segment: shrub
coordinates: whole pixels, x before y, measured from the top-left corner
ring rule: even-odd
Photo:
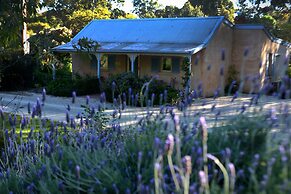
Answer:
[[[70,77],[64,77],[51,81],[47,86],[47,90],[48,94],[54,95],[57,96],[64,96],[68,97],[71,96],[73,91],[74,91],[79,95],[81,95],[96,94],[100,92],[99,84],[99,80],[97,78],[93,77],[88,77],[84,78],[78,77],[74,79]]]
[[[156,105],[160,104],[160,97],[162,96],[164,104],[165,103],[172,104],[176,104],[179,98],[179,91],[174,88],[168,85],[162,81],[160,80],[153,80],[153,81],[149,86],[149,96],[151,99],[151,95],[154,94],[155,94],[155,98],[154,103]]]
[[[0,179],[0,192],[27,193],[57,192],[68,193],[98,193],[105,192],[112,193],[155,192],[157,188],[164,193],[170,193],[176,190],[171,171],[172,166],[177,173],[178,181],[182,190],[186,188],[182,185],[185,181],[185,174],[188,172],[190,182],[189,193],[199,192],[205,188],[202,184],[197,184],[203,179],[199,176],[205,167],[203,161],[205,143],[208,147],[207,153],[211,158],[216,157],[215,164],[209,157],[207,164],[210,193],[226,193],[223,183],[227,178],[216,165],[217,161],[226,168],[226,172],[230,179],[236,179],[234,188],[229,184],[230,193],[257,193],[261,191],[268,193],[288,193],[290,189],[290,174],[288,173],[290,157],[286,151],[290,149],[289,144],[282,143],[279,149],[277,144],[272,145],[271,150],[267,145],[267,137],[270,133],[269,117],[240,117],[220,128],[213,128],[212,132],[208,133],[208,141],[204,141],[207,136],[207,128],[200,123],[191,125],[187,122],[179,121],[176,116],[166,120],[163,119],[170,113],[164,113],[150,116],[132,127],[122,131],[119,125],[114,125],[105,131],[92,128],[92,123],[86,122],[75,123],[71,121],[67,125],[53,122],[48,124],[33,119],[29,121],[24,130],[35,127],[34,123],[44,123],[37,128],[29,136],[27,140],[21,140],[19,145],[14,142],[17,135],[13,131],[6,134],[10,137],[8,147],[1,156]],[[175,136],[173,147],[169,146],[169,133]],[[234,164],[236,169],[235,177],[233,177],[229,164]],[[181,158],[186,155],[190,156],[193,160],[187,163]],[[88,113],[85,119],[95,122]],[[263,184],[267,174],[266,182],[272,184]],[[10,127],[18,126],[19,121]],[[172,158],[173,165],[168,162]],[[103,122],[97,118],[96,122]],[[244,157],[248,158],[246,163]],[[245,151],[244,155],[240,154]]]
[[[232,94],[234,94],[238,89],[239,84],[237,80],[238,80],[238,71],[236,70],[234,65],[231,65],[228,70],[228,71],[225,89],[225,93],[229,95]]]
[[[160,94],[164,95],[163,96],[163,103],[168,103],[173,104],[177,101],[178,97],[178,91],[175,89],[169,86],[164,82],[160,80],[153,79],[145,77],[146,78],[138,78],[134,73],[130,72],[125,72],[127,73],[118,74],[111,77],[106,80],[104,84],[103,89],[106,94],[107,101],[113,102],[113,93],[116,100],[120,94],[122,101],[125,97],[127,103],[129,103],[129,99],[132,99],[129,94],[134,95],[134,99],[138,93],[139,99],[136,101],[140,103],[136,104],[141,106],[140,101],[140,96],[141,92],[143,92],[144,97],[144,101],[152,99],[152,94],[155,94],[154,105],[158,105],[160,102]],[[147,92],[145,87],[143,91],[141,91],[143,87],[146,83],[149,83]],[[147,103],[148,102],[143,102],[143,105]],[[167,94],[165,96],[165,89]],[[132,100],[130,104],[133,103]]]
[[[0,90],[21,90],[31,88],[33,87],[33,72],[36,66],[36,61],[33,56],[29,55],[24,55],[24,57],[21,53],[15,52],[11,53],[0,53]]]
[[[118,98],[118,95],[123,95],[123,93],[128,94],[130,87],[133,95],[138,94],[140,91],[144,82],[145,81],[137,77],[134,73],[130,72],[126,72],[120,74],[114,75],[106,79],[104,84],[103,85],[103,90],[106,94],[107,101],[112,102],[114,98]]]

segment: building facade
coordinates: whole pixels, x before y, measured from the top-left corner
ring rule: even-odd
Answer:
[[[77,73],[83,76],[87,75],[105,79],[111,75],[130,71],[135,73],[141,77],[148,76],[146,77],[156,76],[168,84],[178,89],[182,88],[182,78],[185,74],[183,66],[187,64],[191,73],[190,79],[190,83],[191,90],[203,88],[203,96],[212,96],[216,90],[220,90],[222,95],[226,86],[230,84],[229,77],[235,76],[235,79],[239,82],[244,82],[243,92],[254,92],[263,87],[267,80],[274,82],[279,82],[284,75],[289,63],[290,48],[290,44],[274,37],[262,25],[234,25],[223,17],[204,17],[196,18],[135,19],[131,20],[93,20],[68,43],[54,48],[53,51],[60,52],[68,52],[72,54],[73,69],[73,73]],[[96,50],[83,52],[76,48],[76,44],[78,40],[85,37],[98,42],[101,46]],[[236,75],[228,75],[234,73]]]

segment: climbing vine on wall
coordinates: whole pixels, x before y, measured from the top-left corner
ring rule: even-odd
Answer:
[[[188,59],[189,58],[185,58],[183,64],[183,70],[184,74],[182,78],[183,80],[182,84],[183,88],[186,88],[188,84],[191,74],[190,69],[189,67],[190,63]]]

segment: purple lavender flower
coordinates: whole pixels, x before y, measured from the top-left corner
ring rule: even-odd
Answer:
[[[106,96],[104,92],[102,92],[100,96],[100,102],[101,104],[106,102]]]
[[[69,123],[70,122],[70,118],[69,111],[66,111],[66,122]]]
[[[161,143],[161,140],[157,137],[155,137],[154,142],[154,146],[156,150],[160,150],[159,149]]]
[[[192,171],[192,167],[191,156],[185,156],[183,159],[184,169],[185,173],[190,175]]]
[[[112,90],[115,91],[116,87],[116,82],[114,80],[111,85]]]
[[[46,99],[46,92],[45,88],[43,88],[42,93],[42,102],[44,103]]]
[[[14,123],[12,119],[12,116],[9,114],[8,118],[10,126],[13,127],[14,127]]]
[[[160,95],[159,104],[162,105],[163,103],[163,94],[161,93]]]
[[[86,105],[89,105],[90,100],[90,96],[87,95],[86,98]]]
[[[152,102],[151,106],[155,105],[154,104],[155,95],[156,94],[152,93],[151,98],[151,104]]]
[[[24,129],[27,123],[26,121],[26,117],[23,115],[22,114],[21,125],[21,129]]]
[[[80,179],[80,166],[78,164],[75,168],[76,178],[79,179]]]
[[[204,171],[199,171],[199,177],[201,185],[204,186],[207,184],[207,180],[206,175]]]
[[[27,108],[28,114],[31,114],[31,106],[30,101],[27,105]]]
[[[233,102],[238,96],[238,91],[236,91],[232,98],[231,102]]]
[[[166,140],[165,145],[165,150],[167,154],[171,155],[173,153],[174,145],[174,136],[171,134],[169,134]]]
[[[74,90],[72,93],[72,104],[74,104],[76,100],[76,92]]]
[[[58,184],[58,190],[62,192],[64,191],[64,185],[62,181],[59,181]]]
[[[166,90],[164,90],[164,102],[167,103],[168,91]]]

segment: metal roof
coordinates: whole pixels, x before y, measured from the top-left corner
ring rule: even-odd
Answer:
[[[263,30],[266,34],[271,40],[272,41],[276,43],[281,44],[288,47],[291,47],[291,44],[289,42],[285,41],[282,39],[280,39],[274,36],[264,25],[258,24],[238,24],[233,26],[235,27],[233,28],[240,30]]]
[[[218,16],[216,17],[201,17],[179,18],[166,18],[144,19],[123,19],[101,20],[93,20],[71,40],[73,41],[63,45],[53,48],[53,51],[66,52],[72,52],[77,51],[71,46],[77,43],[80,38],[86,37],[96,41],[101,45],[97,52],[116,53],[153,53],[176,54],[193,54],[205,48],[217,29],[223,21],[225,21],[224,17]]]

